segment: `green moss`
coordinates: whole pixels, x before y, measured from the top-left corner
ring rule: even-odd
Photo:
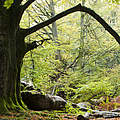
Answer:
[[[8,109],[7,109],[5,100],[2,98],[0,98],[0,114],[8,113]]]
[[[17,104],[14,104],[12,100],[12,98],[8,98],[6,101],[4,98],[0,98],[0,114],[5,114],[11,112],[23,112],[25,109],[19,105],[18,101]]]
[[[14,104],[14,101],[13,103],[12,98],[9,98],[9,101],[8,106],[10,109],[11,110],[15,112],[17,111],[18,112],[23,112],[25,107],[24,105],[24,109],[18,102],[16,98],[16,104]]]

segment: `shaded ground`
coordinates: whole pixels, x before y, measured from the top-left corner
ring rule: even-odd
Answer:
[[[0,115],[0,120],[76,120],[76,116],[72,115],[69,115],[64,113],[58,112],[53,112],[55,111],[51,112],[45,111],[44,112],[32,111],[26,111],[22,113],[11,113],[4,115]]]
[[[111,118],[107,119],[101,118],[97,118],[99,119],[90,119],[93,120],[120,120],[120,118]]]
[[[24,111],[26,112],[18,113],[11,113],[4,115],[0,115],[0,120],[77,120],[76,116],[77,117],[78,116],[72,115],[70,115],[66,113],[58,112],[54,111],[50,112],[46,111],[42,112],[44,111],[40,112],[36,111]],[[89,119],[92,120],[120,120],[120,118],[114,118],[106,119],[102,118],[99,118],[95,119]]]

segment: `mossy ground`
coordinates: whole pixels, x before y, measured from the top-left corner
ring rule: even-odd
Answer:
[[[75,115],[70,114],[59,111],[34,111],[28,110],[30,111],[26,111],[17,113],[9,113],[2,115],[0,115],[0,120],[77,120],[77,116]],[[120,120],[120,118],[112,118],[106,119],[102,118],[99,118],[95,119],[89,119],[92,120]]]
[[[0,120],[76,120],[76,116],[74,115],[70,115],[66,113],[64,113],[60,111],[29,111],[31,110],[17,113],[11,113],[0,115]]]

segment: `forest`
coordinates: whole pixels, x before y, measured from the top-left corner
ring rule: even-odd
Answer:
[[[120,120],[120,50],[119,46],[120,42],[120,25],[119,21],[120,13],[119,14],[120,6],[120,0],[1,0],[0,3],[0,119],[3,120],[9,119],[20,120],[93,120],[105,120],[103,119]]]

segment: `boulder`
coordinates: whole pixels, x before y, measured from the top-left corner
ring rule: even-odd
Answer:
[[[47,95],[50,96],[48,97],[52,99],[53,103],[53,108],[57,110],[64,108],[65,108],[65,104],[67,103],[62,97],[58,96]]]
[[[112,118],[119,118],[120,117],[120,113],[118,112],[102,111],[96,110],[91,110],[91,112],[87,112],[83,115],[79,115],[77,118],[77,120],[87,120],[91,119],[102,118],[100,119],[105,118],[103,119]]]
[[[35,90],[33,84],[32,83],[28,83],[24,81],[21,81],[21,88],[22,92],[24,90]]]
[[[94,110],[93,109],[92,114],[89,115],[92,116],[95,118],[101,118],[99,117],[107,118],[111,118],[120,117],[120,113],[118,112],[104,111]]]
[[[81,111],[85,111],[85,112],[89,110],[90,108],[91,110],[91,104],[88,102],[83,102],[76,104],[78,108],[79,107]]]
[[[81,115],[80,114],[77,118],[77,120],[89,120],[89,119]]]
[[[24,81],[21,81],[21,91],[36,91],[41,93],[42,95],[42,91],[38,88],[34,87],[35,86],[31,83],[28,83]]]
[[[26,104],[29,109],[34,110],[39,110],[37,111],[42,110],[63,110],[61,109],[65,108],[66,101],[62,98],[58,96],[46,95],[44,95],[38,92],[32,92],[28,91],[30,92],[22,92],[21,94],[23,102]]]

